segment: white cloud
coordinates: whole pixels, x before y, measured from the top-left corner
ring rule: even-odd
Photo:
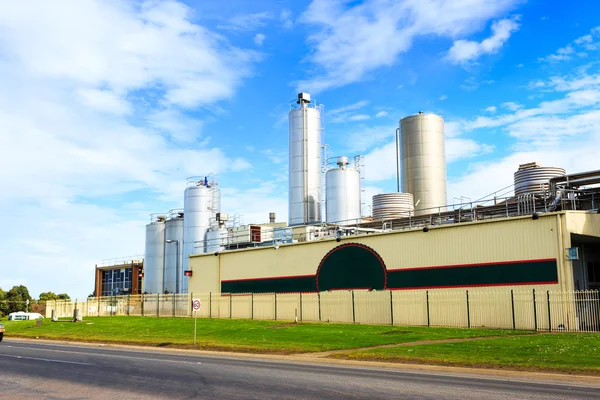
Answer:
[[[460,88],[467,91],[473,91],[477,89],[482,85],[487,85],[492,84],[496,81],[492,80],[487,80],[477,81],[474,77],[470,77],[466,79],[465,79],[464,83],[460,85]]]
[[[243,79],[251,73],[255,53],[232,46],[224,37],[190,21],[190,9],[178,2],[131,2],[75,1],[67,9],[45,2],[32,7],[23,2],[6,3],[0,16],[0,150],[0,206],[14,211],[5,220],[15,228],[0,237],[0,250],[5,258],[0,270],[4,282],[19,279],[35,294],[48,290],[84,297],[92,291],[94,264],[103,258],[143,252],[144,222],[157,205],[180,205],[186,176],[212,172],[220,173],[251,168],[246,160],[229,156],[218,148],[209,148],[203,132],[204,120],[188,116],[188,109],[213,108],[215,102],[232,97]],[[8,265],[28,265],[17,274]]]
[[[353,115],[348,118],[349,121],[360,121],[367,120],[371,118],[369,115],[365,114],[355,114],[357,115]]]
[[[399,54],[404,53],[410,49],[416,37],[430,35],[454,38],[460,35],[464,36],[480,30],[486,22],[505,13],[520,2],[516,0],[500,0],[492,2],[484,0],[447,1],[443,0],[409,0],[401,2],[389,0],[373,0],[348,6],[345,2],[325,0],[314,0],[300,19],[303,23],[317,27],[317,31],[309,37],[309,43],[313,49],[308,59],[319,68],[313,77],[297,83],[297,87],[307,87],[312,91],[320,91],[328,88],[341,86],[367,78],[371,72],[381,67],[390,66],[395,63]]]
[[[375,116],[377,118],[388,116],[390,114],[386,111],[382,111],[378,112]]]
[[[537,61],[553,63],[571,60],[575,55],[579,57],[586,57],[588,54],[584,51],[594,51],[600,49],[600,27],[596,27],[591,29],[589,34],[584,35],[574,40],[566,46],[558,49],[555,53],[538,59]]]
[[[224,23],[217,26],[218,29],[245,32],[250,32],[265,26],[269,20],[273,19],[273,15],[269,12],[261,12],[257,13],[247,14],[242,14],[236,15]]]
[[[502,107],[507,109],[511,111],[516,111],[524,107],[522,105],[515,102],[505,102],[501,104]]]
[[[494,22],[492,26],[492,35],[481,42],[477,42],[468,40],[456,40],[448,52],[447,59],[454,64],[467,64],[473,62],[483,55],[488,54],[494,54],[498,52],[513,33],[519,30],[518,17],[508,19],[504,19]]]
[[[490,106],[486,108],[485,107],[484,111],[492,113],[495,113],[497,110],[498,109],[494,106]]]
[[[349,111],[353,111],[364,107],[370,103],[366,100],[362,100],[357,102],[350,105],[344,106],[327,111],[326,114],[330,116],[340,114]]]
[[[441,95],[438,99],[438,100],[443,101],[447,99],[449,97],[446,95]]]
[[[294,25],[294,23],[292,19],[292,13],[291,11],[287,9],[283,9],[280,14],[279,18],[283,23],[283,27],[286,29],[291,29]]]
[[[262,46],[263,43],[266,38],[266,37],[264,34],[258,33],[254,36],[254,43],[258,46]]]

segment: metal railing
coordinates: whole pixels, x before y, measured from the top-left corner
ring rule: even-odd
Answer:
[[[59,318],[71,318],[76,308],[82,317],[118,316],[192,317],[192,299],[200,299],[202,306],[197,316],[201,318],[223,318],[269,320],[287,320],[416,326],[430,326],[472,328],[487,328],[544,331],[571,331],[600,332],[600,296],[598,291],[492,290],[473,289],[429,290],[365,291],[359,290],[301,293],[258,293],[236,294],[213,293],[170,295],[159,294],[103,297],[69,301],[47,301],[46,306],[46,315],[51,317],[53,309]]]

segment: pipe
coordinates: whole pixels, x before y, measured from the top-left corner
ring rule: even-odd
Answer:
[[[399,165],[399,140],[400,128],[396,128],[396,163],[397,183],[397,192],[400,193],[400,184]]]

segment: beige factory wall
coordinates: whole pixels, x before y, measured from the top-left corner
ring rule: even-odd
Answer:
[[[357,242],[368,246],[375,250],[384,261],[388,270],[423,267],[556,258],[563,261],[563,251],[558,249],[560,213],[544,214],[537,220],[527,217],[504,219],[433,227],[426,233],[420,229],[359,236],[346,237],[339,243],[332,239],[298,244],[281,245],[276,251],[272,246],[243,250],[221,252],[216,258],[213,254],[190,256],[190,266],[194,274],[189,283],[189,292],[220,292],[216,269],[220,269],[220,280],[315,275],[320,262],[328,251],[344,243]],[[559,289],[554,284],[552,289]]]
[[[566,212],[566,220],[567,230],[571,233],[590,236],[600,237],[600,214],[595,212],[579,211]]]

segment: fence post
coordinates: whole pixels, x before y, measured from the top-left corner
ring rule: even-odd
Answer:
[[[551,333],[552,330],[551,325],[551,316],[550,297],[550,293],[551,292],[547,291],[547,299],[548,317],[548,329]]]
[[[390,309],[391,323],[392,327],[394,324],[394,320],[393,303],[393,292],[394,291],[390,290]]]
[[[320,296],[320,292],[317,293],[318,299],[318,309],[319,321],[321,321],[321,307]]]
[[[99,318],[100,315],[100,297],[97,297],[97,312]],[[55,302],[55,309],[56,307],[56,300]]]
[[[173,302],[172,307],[173,317],[177,316],[176,315],[176,299],[175,294],[172,294],[172,300],[173,298],[172,304]]]
[[[141,306],[142,316],[145,316],[144,310],[145,302],[144,294],[142,294],[141,297],[141,302],[142,302]]]
[[[128,294],[127,303],[127,316],[131,315],[130,314],[130,294]]]
[[[157,317],[160,317],[160,293],[158,293],[157,296]]]
[[[512,288],[510,292],[511,296],[511,300],[512,316],[512,320],[513,330],[516,330],[515,310],[514,303],[514,294]]]
[[[427,326],[430,327],[430,313],[429,298],[428,289],[426,292],[426,298],[427,316]]]
[[[470,313],[470,312],[469,293],[467,289],[466,292],[466,300],[467,312],[468,328],[471,328]]]
[[[535,289],[533,289],[533,303],[534,321],[534,330],[537,331],[537,313],[536,300],[536,296]]]
[[[302,302],[302,292],[300,292],[299,295],[299,313],[300,321],[303,321],[302,312],[303,307]]]
[[[351,290],[352,304],[352,309],[353,323],[357,322],[356,321],[355,314],[355,299],[354,290]]]
[[[229,316],[231,320],[232,318],[232,293],[230,293],[229,296]]]
[[[209,292],[209,318],[212,318],[212,292]]]
[[[253,321],[254,317],[254,295],[252,291],[251,296],[251,318]]]
[[[274,296],[274,315],[276,321],[277,319],[277,293],[275,293]]]

